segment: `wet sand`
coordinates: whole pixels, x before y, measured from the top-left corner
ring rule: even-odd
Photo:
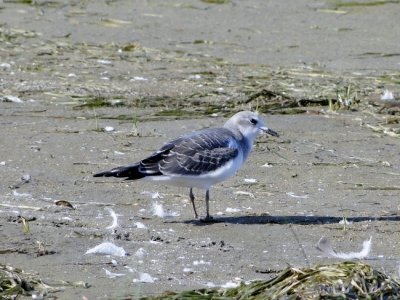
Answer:
[[[48,294],[62,299],[119,299],[215,285],[220,286],[231,282],[270,278],[288,265],[303,266],[338,261],[319,252],[314,245],[325,235],[339,251],[358,251],[363,241],[372,236],[372,256],[379,258],[366,262],[390,275],[396,275],[399,245],[398,210],[400,166],[396,111],[370,104],[386,88],[398,93],[399,59],[396,41],[395,13],[400,9],[398,4],[336,7],[333,2],[301,1],[287,7],[279,1],[232,2],[219,5],[193,1],[140,1],[134,7],[129,1],[57,3],[40,2],[34,6],[6,2],[1,4],[1,85],[0,204],[0,262],[32,272],[51,284],[61,281],[86,282],[89,288],[67,286],[63,291]],[[280,138],[260,137],[247,163],[236,176],[211,190],[211,211],[217,222],[208,224],[193,221],[187,189],[145,183],[92,178],[93,173],[141,159],[170,139],[189,131],[222,124],[234,111],[257,108],[264,111],[267,125],[282,134]],[[85,255],[85,251],[105,241],[113,242],[132,255],[121,257]],[[328,107],[329,100],[336,102],[338,92],[344,99],[349,88],[350,99],[356,100],[348,108]],[[153,215],[152,207],[155,202],[179,216],[163,219]],[[118,214],[119,227],[110,231],[112,219],[106,207]],[[204,213],[203,191],[196,191],[198,209]],[[148,273],[154,283],[137,282],[141,273]],[[31,176],[30,182],[14,187],[25,173]],[[64,199],[74,206],[74,210],[53,203]],[[108,277],[105,270],[125,275],[112,279]],[[29,223],[29,231],[20,224],[21,216]],[[8,95],[18,97],[23,103],[10,102]],[[345,217],[352,223],[346,226],[338,223]],[[101,129],[107,126],[115,128],[110,133]],[[244,179],[255,179],[255,183],[246,183]],[[137,228],[138,221],[147,228]]]

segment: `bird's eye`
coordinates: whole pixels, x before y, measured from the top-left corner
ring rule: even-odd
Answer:
[[[249,121],[254,125],[256,125],[258,122],[258,120],[253,118]]]

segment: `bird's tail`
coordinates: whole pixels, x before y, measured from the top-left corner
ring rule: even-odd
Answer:
[[[139,171],[139,164],[135,164],[133,165],[117,167],[108,171],[101,172],[93,175],[95,177],[112,177],[125,178],[128,180],[134,180],[142,178],[146,176],[147,175]]]

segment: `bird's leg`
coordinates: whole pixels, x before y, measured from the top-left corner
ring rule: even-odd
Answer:
[[[209,189],[207,189],[206,192],[205,200],[206,204],[206,217],[203,219],[200,220],[203,222],[212,222],[214,217],[210,216],[209,211]]]
[[[195,204],[194,202],[195,198],[193,194],[192,188],[190,188],[190,194],[189,192],[190,201],[191,201],[194,213],[194,216],[197,220],[198,216],[196,209]]]

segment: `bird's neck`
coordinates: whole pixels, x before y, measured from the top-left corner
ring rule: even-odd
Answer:
[[[240,144],[242,145],[243,161],[245,161],[249,155],[252,149],[254,141],[250,139],[245,137],[246,136],[241,135],[241,142]]]

